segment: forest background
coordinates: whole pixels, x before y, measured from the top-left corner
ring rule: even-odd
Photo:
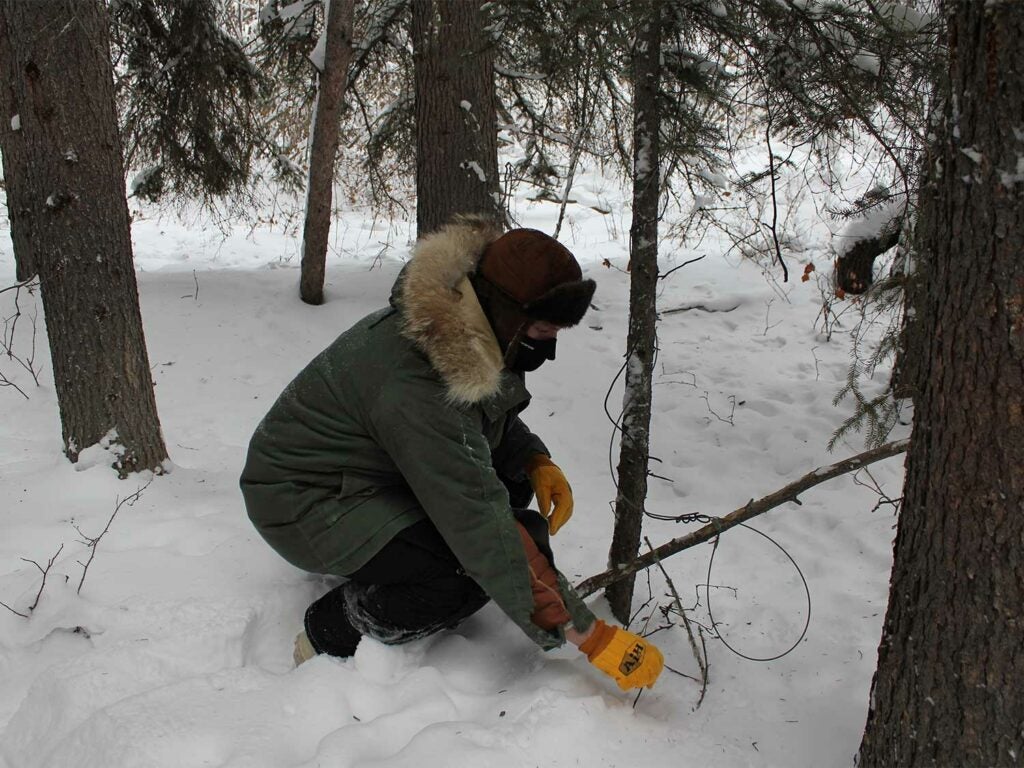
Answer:
[[[268,320],[260,298],[237,292],[215,312],[216,326],[265,318],[233,336],[249,354],[266,337],[311,353],[382,298],[410,243],[460,211],[485,212],[510,225],[536,225],[569,243],[609,292],[589,349],[626,359],[604,384],[567,369],[560,383],[609,414],[610,520],[583,535],[577,577],[592,573],[610,539],[609,570],[582,582],[585,593],[605,587],[608,613],[676,633],[694,665],[699,712],[714,682],[708,647],[725,647],[722,618],[711,614],[711,567],[692,607],[680,597],[662,560],[729,527],[790,502],[825,479],[861,469],[844,482],[873,490],[873,502],[848,488],[836,510],[901,508],[892,595],[860,760],[866,764],[953,754],[984,765],[1017,759],[1020,661],[1008,639],[1019,614],[1017,566],[1020,437],[1019,280],[1020,83],[1012,32],[1022,23],[1018,4],[755,2],[520,3],[410,2],[256,4],[122,0],[111,5],[4,2],[0,16],[5,119],[0,126],[11,237],[2,393],[28,401],[10,421],[12,447],[60,412],[61,453],[88,476],[157,477],[114,495],[114,514],[92,534],[66,506],[94,501],[60,465],[4,464],[22,493],[11,524],[37,535],[60,522],[78,532],[78,552],[37,559],[12,550],[4,665],[17,671],[3,755],[12,765],[99,761],[130,744],[104,737],[103,719],[137,718],[157,689],[134,687],[137,679],[167,680],[147,655],[98,703],[84,695],[132,643],[169,632],[186,593],[161,606],[116,587],[96,604],[79,595],[101,540],[123,528],[124,504],[151,500],[182,481],[182,458],[167,454],[147,345],[155,315],[140,309],[135,269],[171,230],[180,251],[150,264],[194,261],[192,301],[199,303],[201,268],[222,265],[182,251],[213,225],[226,252],[257,252],[259,263],[297,267],[301,305],[287,302]],[[657,385],[699,390],[704,423],[736,428],[738,408],[782,420],[732,446],[726,461],[672,466],[719,480],[736,472],[739,455],[770,453],[779,482],[725,503],[712,492],[686,513],[661,495],[663,448],[678,457],[681,440],[723,449],[720,434],[665,441],[679,397],[655,397]],[[240,622],[216,636],[244,646],[173,678],[180,694],[230,668],[233,693],[279,686],[274,655],[292,616],[262,590],[230,594]],[[398,684],[385,711],[407,721],[406,685],[422,668],[449,671],[443,643],[400,656],[375,649],[331,672]],[[667,351],[676,343],[752,361],[751,324],[756,318],[772,356],[743,374],[758,400],[713,388],[720,380],[694,367],[668,368]],[[428,726],[465,717],[467,700],[495,682],[485,662],[444,696],[440,720],[422,719],[389,759],[410,759],[448,743]],[[215,739],[186,728],[198,759],[243,764],[256,759],[236,729],[218,720]],[[330,753],[387,726],[318,730],[315,739],[285,739],[289,764]],[[863,467],[908,449],[891,431],[909,423],[913,399],[914,431],[905,499]],[[516,764],[546,746],[543,727],[526,746],[479,722],[472,749],[493,749]],[[253,413],[232,420],[224,463],[196,464],[224,494]],[[786,460],[826,446],[852,448],[860,434],[872,452],[821,470]],[[795,428],[803,405],[789,390],[814,367],[814,400],[821,397],[823,359],[829,407],[813,407],[816,429]],[[688,521],[704,527],[639,558],[641,537]],[[167,306],[157,314],[194,346],[213,332]],[[182,626],[196,636],[233,613],[215,601]],[[599,487],[592,451],[570,460],[588,489]],[[53,518],[39,524],[34,487],[59,493]],[[779,606],[777,588],[761,601],[798,626],[811,610]],[[559,429],[576,437],[594,427],[593,412],[566,417]],[[160,411],[180,416],[197,404],[195,386],[183,383],[182,400]],[[815,762],[828,747],[817,729],[798,738]],[[516,721],[533,727],[549,706],[523,702]],[[233,356],[220,347],[204,359],[206,381]],[[811,363],[780,351],[793,337],[810,343]],[[130,604],[150,619],[112,623],[109,611]],[[794,742],[777,738],[768,765],[789,762]],[[320,331],[311,308],[346,301]],[[856,737],[867,699],[839,717]],[[954,597],[969,609],[927,633]],[[654,720],[675,723],[681,700],[672,694]],[[344,277],[336,300],[323,292],[328,266]],[[849,592],[858,575],[826,580],[830,596]],[[877,643],[878,626],[857,629],[855,646]],[[275,360],[283,384],[304,358]],[[467,636],[487,635],[502,619],[491,615]],[[650,744],[659,726],[643,721],[638,743]],[[707,320],[674,328],[667,321],[677,313]],[[555,686],[556,711],[578,690]],[[176,667],[192,649],[171,641]],[[745,709],[726,696],[717,716]],[[614,731],[634,727],[613,707]],[[632,571],[644,573],[646,597],[635,587]],[[131,558],[124,573],[144,571],[143,559]],[[857,738],[830,759],[847,761]],[[45,328],[49,355],[35,344]]]

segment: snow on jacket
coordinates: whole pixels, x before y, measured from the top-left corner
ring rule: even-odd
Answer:
[[[260,534],[282,557],[303,570],[344,576],[360,568],[402,529],[428,517],[441,533],[465,570],[527,635],[544,648],[558,647],[564,639],[560,630],[542,630],[529,620],[535,608],[527,559],[499,472],[507,478],[519,474],[531,454],[548,451],[517,416],[531,400],[522,378],[504,368],[501,352],[467,277],[483,251],[501,232],[481,222],[466,220],[423,238],[394,286],[390,307],[369,315],[342,334],[288,385],[253,434],[240,483],[248,514]],[[576,628],[587,629],[594,617],[559,573],[558,584]]]

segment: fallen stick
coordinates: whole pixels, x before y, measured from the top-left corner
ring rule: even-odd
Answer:
[[[799,495],[809,489],[834,478],[857,470],[906,451],[909,445],[909,439],[892,442],[827,466],[816,469],[790,484],[757,500],[752,499],[744,506],[720,518],[712,518],[711,522],[696,531],[671,540],[625,564],[614,567],[587,579],[575,587],[581,597],[586,597],[613,583],[654,565],[664,558],[712,539],[721,533],[754,517],[788,502],[800,504]]]

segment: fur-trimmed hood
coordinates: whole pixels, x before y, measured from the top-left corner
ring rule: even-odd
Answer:
[[[455,404],[472,404],[484,401],[499,391],[504,362],[498,342],[468,278],[475,269],[485,248],[502,235],[501,229],[484,218],[465,216],[426,236],[418,242],[393,291],[392,302],[402,313],[402,334],[424,352],[447,386],[449,398]]]

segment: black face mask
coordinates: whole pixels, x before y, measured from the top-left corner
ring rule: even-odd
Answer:
[[[554,360],[556,353],[556,338],[540,340],[524,337],[516,344],[514,357],[508,367],[512,371],[528,372],[536,370],[547,360]]]

